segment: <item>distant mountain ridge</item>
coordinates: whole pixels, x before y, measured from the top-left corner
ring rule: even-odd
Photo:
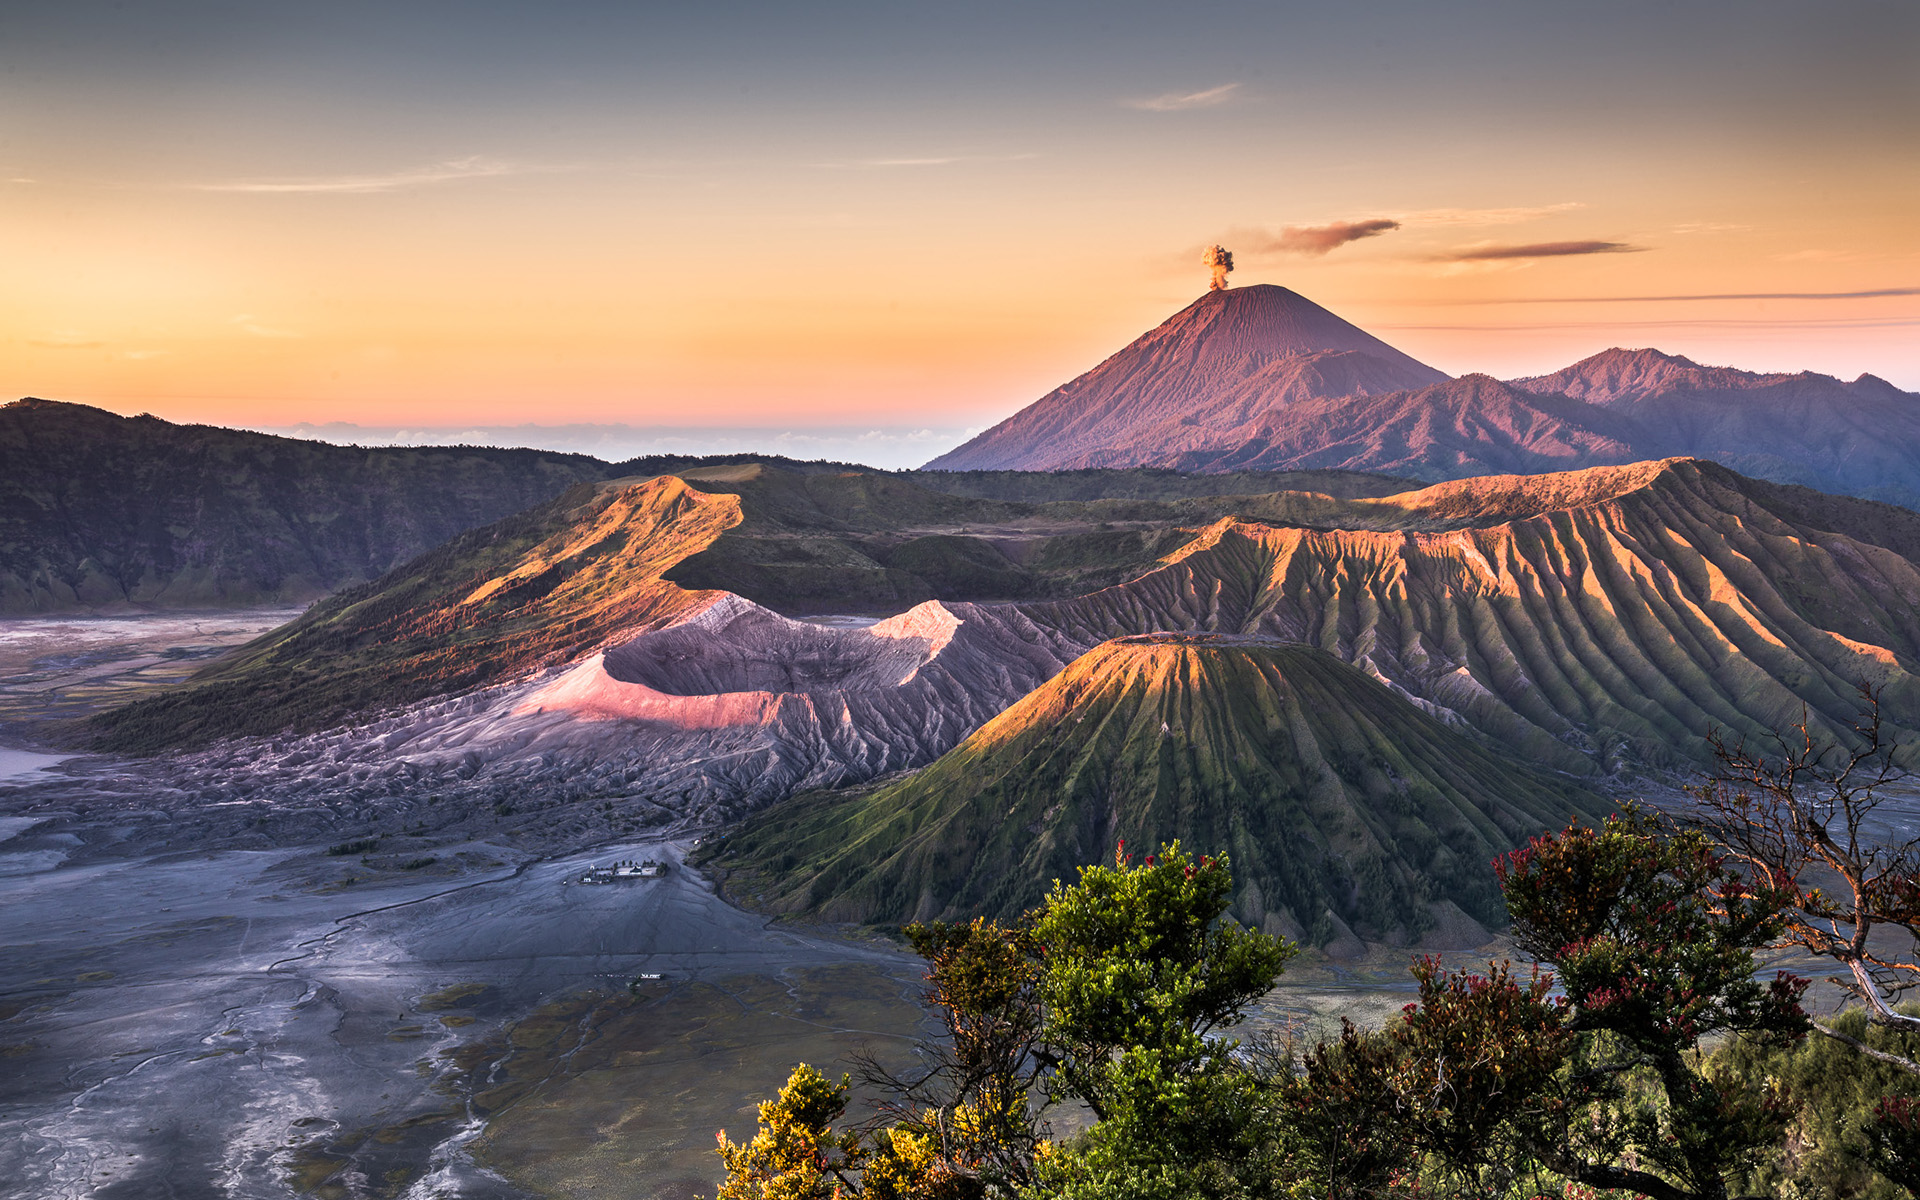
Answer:
[[[1654,350],[1609,349],[1549,375],[1504,381],[1472,374],[1449,380],[1286,289],[1265,286],[1210,293],[1090,371],[927,466],[926,470],[1164,468],[1194,472],[1337,470],[1377,472],[1434,481],[1497,473],[1541,473],[1676,457],[1710,458],[1754,477],[1920,507],[1920,397],[1869,374],[1849,382],[1816,373],[1759,373],[1703,365]]]
[[[761,454],[653,455],[613,464],[578,454],[474,446],[356,447],[201,425],[181,425],[149,416],[123,417],[91,406],[30,398],[0,406],[0,614],[298,604],[369,581],[469,529],[530,509],[580,483],[764,464],[794,485],[857,476],[878,488],[902,480],[927,503],[927,489],[987,499],[1158,499],[1298,489],[1378,496],[1405,489],[1405,481],[1349,472],[1315,473],[1302,479],[1265,471],[1194,478],[1170,472],[1089,472],[1059,477],[873,471],[860,465]],[[875,589],[856,572],[836,579],[813,572],[824,597],[851,583],[865,600],[914,602],[934,594],[923,582]]]
[[[298,440],[218,427],[176,424],[148,416],[124,417],[89,406],[29,398],[0,406],[0,614],[154,606],[181,608],[303,603],[339,588],[369,580],[467,530],[539,504],[576,484],[606,477],[609,466],[583,455],[480,447],[361,448]]]

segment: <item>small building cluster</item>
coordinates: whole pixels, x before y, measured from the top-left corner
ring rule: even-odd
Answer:
[[[626,860],[607,865],[594,865],[578,880],[580,884],[595,885],[611,884],[645,878],[653,878],[667,873],[667,864],[650,859],[638,862]]]

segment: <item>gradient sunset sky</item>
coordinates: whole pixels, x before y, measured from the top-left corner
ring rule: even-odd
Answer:
[[[1920,4],[1885,2],[1180,4],[81,3],[0,7],[0,389],[179,419],[266,427],[337,420],[375,426],[598,422],[687,427],[981,427],[1097,363],[1205,290],[1199,250],[1217,239],[1237,254],[1234,284],[1285,283],[1441,370],[1511,376],[1552,370],[1610,345],[1653,346],[1710,363],[1920,382]]]

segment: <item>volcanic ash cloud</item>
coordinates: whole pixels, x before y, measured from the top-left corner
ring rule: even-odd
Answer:
[[[1234,268],[1232,253],[1216,243],[1203,252],[1202,264],[1211,270],[1210,290],[1225,290],[1229,285],[1226,277]]]

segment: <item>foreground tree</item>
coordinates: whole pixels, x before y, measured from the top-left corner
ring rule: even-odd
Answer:
[[[1255,1196],[1273,1192],[1280,1167],[1273,1138],[1274,1096],[1266,1080],[1235,1057],[1240,1044],[1214,1032],[1244,1015],[1247,1005],[1270,989],[1295,951],[1290,944],[1225,919],[1233,887],[1226,858],[1192,858],[1175,843],[1135,867],[1120,848],[1113,867],[1084,867],[1075,885],[1056,884],[1033,921],[1032,934],[1045,961],[1038,992],[1046,1019],[1040,1051],[1049,1099],[1083,1101],[1098,1120],[1090,1131],[1043,1162],[1042,1181],[1049,1194],[1074,1197]]]
[[[1808,1024],[1799,1002],[1807,983],[1780,972],[1767,984],[1756,979],[1755,952],[1772,944],[1783,928],[1779,894],[1754,890],[1701,832],[1665,832],[1654,816],[1631,807],[1598,830],[1572,826],[1556,837],[1541,837],[1496,864],[1518,946],[1556,971],[1567,1002],[1567,1029],[1577,1037],[1563,1122],[1539,1151],[1547,1166],[1580,1184],[1637,1191],[1660,1200],[1726,1197],[1728,1178],[1780,1139],[1789,1113],[1782,1097],[1746,1088],[1703,1070],[1700,1039],[1734,1033],[1760,1044],[1785,1045],[1803,1034]],[[1612,1110],[1610,1119],[1595,1120],[1602,1105]]]
[[[1851,1046],[1836,1039],[1809,1037],[1788,1048],[1767,1048],[1733,1038],[1710,1054],[1708,1070],[1735,1078],[1756,1089],[1772,1083],[1787,1090],[1795,1112],[1784,1142],[1741,1179],[1742,1186],[1754,1193],[1854,1200],[1901,1200],[1920,1179],[1920,1142],[1912,1140],[1920,1128],[1911,1118],[1920,1114],[1920,1078],[1893,1064],[1859,1056]],[[1830,1022],[1850,1037],[1898,1057],[1912,1057],[1920,1048],[1920,1033],[1869,1024],[1865,1010],[1855,1007],[1834,1016]]]
[[[1658,1200],[1726,1200],[1730,1179],[1779,1142],[1790,1112],[1779,1094],[1705,1069],[1700,1039],[1728,1033],[1773,1046],[1791,1042],[1806,1026],[1798,1001],[1805,983],[1783,975],[1766,984],[1756,981],[1754,953],[1779,934],[1778,897],[1754,892],[1699,832],[1668,833],[1649,815],[1631,808],[1598,830],[1577,826],[1540,838],[1496,864],[1519,947],[1556,972],[1519,981],[1501,966],[1482,977],[1443,972],[1431,961],[1416,965],[1421,1000],[1378,1034],[1347,1030],[1340,1043],[1311,1057],[1294,1106],[1330,1195],[1376,1196],[1419,1181],[1456,1195],[1499,1196],[1527,1174],[1542,1171],[1585,1186],[1629,1191]],[[1555,976],[1564,996],[1549,996]]]
[[[1863,715],[1854,727],[1853,749],[1814,735],[1805,716],[1763,751],[1710,734],[1718,770],[1693,793],[1702,810],[1702,825],[1766,890],[1782,898],[1782,941],[1838,963],[1845,973],[1832,980],[1857,999],[1876,1025],[1920,1031],[1920,1019],[1896,1008],[1900,995],[1920,985],[1920,878],[1920,838],[1901,836],[1881,812],[1892,786],[1906,780],[1881,721],[1879,693],[1862,687]],[[1814,1028],[1865,1053],[1920,1075],[1920,1061],[1872,1047],[1825,1021]]]
[[[892,1155],[884,1168],[892,1175],[879,1192],[956,1198],[1013,1193],[1034,1184],[1033,1165],[1048,1143],[1042,1114],[1030,1101],[1044,1067],[1037,1051],[1043,1019],[1038,994],[1041,973],[1036,945],[1028,932],[977,919],[965,925],[912,925],[905,931],[913,948],[928,964],[926,999],[947,1029],[944,1040],[919,1047],[918,1066],[901,1072],[866,1054],[856,1056],[859,1077],[871,1094]]]
[[[1271,987],[1295,949],[1225,919],[1233,887],[1226,859],[1193,858],[1175,843],[1136,865],[1122,844],[1113,867],[1085,867],[1073,885],[1059,883],[1019,929],[989,923],[912,925],[907,937],[928,964],[928,999],[947,1029],[943,1041],[923,1048],[922,1064],[904,1073],[864,1058],[859,1073],[874,1094],[878,1118],[862,1127],[845,1126],[848,1090],[803,1063],[776,1099],[760,1105],[760,1131],[744,1145],[719,1137],[728,1175],[720,1200],[803,1200],[832,1196],[950,1200],[1030,1194],[1099,1198],[1184,1196],[1253,1197],[1278,1194],[1282,1158],[1273,1135],[1276,1103],[1268,1080],[1236,1057],[1238,1044],[1215,1033]],[[1059,1146],[1047,1140],[1046,1107],[1063,1102],[1082,1102],[1097,1120],[1088,1132]]]
[[[1364,1033],[1344,1021],[1340,1040],[1314,1048],[1289,1092],[1289,1119],[1316,1195],[1339,1197],[1392,1195],[1417,1186],[1423,1175],[1447,1195],[1497,1195],[1510,1186],[1534,1157],[1528,1148],[1546,1139],[1565,1105],[1555,1082],[1574,1049],[1563,1003],[1549,997],[1552,978],[1535,971],[1523,984],[1502,964],[1483,975],[1446,972],[1430,957],[1413,965],[1420,999],[1377,1033]]]
[[[852,1185],[867,1156],[857,1133],[833,1131],[847,1107],[847,1080],[834,1084],[812,1066],[802,1063],[794,1070],[778,1095],[758,1106],[760,1129],[750,1141],[736,1145],[722,1132],[717,1139],[728,1176],[718,1192],[720,1200],[826,1200]]]

